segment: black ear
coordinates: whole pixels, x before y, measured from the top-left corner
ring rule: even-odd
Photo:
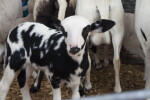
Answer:
[[[38,15],[36,19],[36,22],[42,23],[43,24],[50,28],[60,30],[58,31],[62,31],[62,33],[63,33],[65,37],[67,37],[67,33],[66,33],[64,28],[61,24],[61,21],[58,19],[52,16],[48,15]]]
[[[115,24],[115,22],[114,21],[102,19],[103,20],[96,21],[95,23],[91,24],[91,31],[92,31],[99,28],[99,32],[105,32],[112,28]]]
[[[85,41],[87,37],[89,32],[90,32],[91,28],[90,25],[87,25],[84,29],[83,27],[82,35],[84,39]]]
[[[42,23],[43,24],[50,28],[55,29],[59,29],[61,25],[61,21],[58,19],[52,16],[48,15],[38,15],[36,19],[36,22]]]

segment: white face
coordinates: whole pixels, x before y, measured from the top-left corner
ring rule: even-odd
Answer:
[[[66,48],[70,56],[71,55],[76,55],[80,54],[83,50],[86,44],[86,42],[90,34],[90,32],[95,30],[98,29],[98,33],[103,32],[105,32],[111,28],[115,25],[115,22],[113,21],[104,19],[96,21],[95,23],[90,24],[90,23],[86,18],[79,16],[73,16],[69,17],[63,20],[61,23],[64,29],[65,30],[61,30],[66,32],[63,32],[63,33],[65,37],[65,42],[67,46],[67,48]]]
[[[88,37],[89,31],[87,30],[90,30],[90,22],[84,18],[80,16],[73,16],[69,17],[65,19],[62,21],[62,25],[64,28],[66,33],[65,42],[67,46],[67,50],[70,55],[76,55],[80,53],[85,46],[86,41]]]

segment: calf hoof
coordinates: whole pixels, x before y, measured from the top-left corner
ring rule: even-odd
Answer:
[[[90,90],[92,87],[91,82],[90,84],[86,84],[85,82],[85,88],[86,90]]]
[[[102,67],[102,66],[100,62],[96,64],[96,63],[93,59],[91,65],[92,63],[92,67],[93,66],[97,69],[101,69]]]
[[[33,86],[35,85],[32,85],[29,91],[31,92],[29,93],[36,93],[39,89],[36,87]]]
[[[80,86],[79,91],[81,97],[85,97],[84,96],[86,93],[83,87]]]
[[[103,66],[106,67],[109,65],[109,60],[104,60]]]
[[[102,65],[101,64],[97,64],[95,67],[97,68],[95,69],[99,69],[97,70],[102,69]]]
[[[83,97],[84,97],[86,93],[84,89],[83,90],[79,90],[80,96]]]
[[[117,94],[118,93],[122,92],[122,91],[121,87],[115,87],[114,90]]]

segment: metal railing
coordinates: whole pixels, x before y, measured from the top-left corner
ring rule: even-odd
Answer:
[[[150,90],[139,90],[135,91],[132,91],[119,93],[107,94],[99,96],[85,97],[86,98],[77,99],[73,99],[76,100],[148,100],[146,99],[150,98]]]

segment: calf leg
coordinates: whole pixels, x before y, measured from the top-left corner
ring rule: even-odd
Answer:
[[[0,43],[0,57],[4,51],[5,46],[4,48],[4,46],[5,45]]]
[[[4,50],[0,57],[0,64],[4,64],[4,57],[5,53]]]
[[[4,48],[5,48],[3,44],[0,43],[0,63],[2,63],[4,54]]]
[[[31,100],[31,97],[29,91],[28,84],[28,80],[31,75],[33,71],[33,68],[31,66],[27,66],[26,69],[21,70],[21,71],[18,76],[18,81],[20,88],[23,99],[24,100]]]
[[[10,86],[11,85],[16,73],[15,72],[14,70],[10,68],[9,64],[8,64],[5,69],[4,72],[2,79],[0,82],[0,100],[5,100],[7,94],[9,90]]]
[[[82,85],[83,84],[80,84],[79,89],[80,96],[83,97],[85,95],[85,91]]]
[[[109,15],[110,17],[109,12],[109,5],[110,7],[109,2],[108,0],[97,0],[96,3],[100,5],[97,5],[97,9],[99,12],[102,20],[103,19],[109,19]],[[103,65],[106,66],[108,66],[109,62],[107,58],[107,53],[108,45],[104,45],[104,61]],[[109,31],[105,31],[107,32],[103,33],[104,35],[104,43],[106,44],[110,44],[111,40],[110,41],[110,36]]]
[[[102,66],[99,59],[99,55],[98,48],[96,46],[92,46],[92,48],[91,49],[94,54],[94,66],[98,69],[102,68]]]
[[[56,88],[52,88],[53,96],[53,100],[61,100],[61,91],[60,87]]]
[[[95,7],[97,7],[97,11],[98,10],[101,17],[101,19],[109,19],[109,7],[108,2],[109,4],[108,0],[97,0],[96,3],[97,4],[99,4]],[[96,51],[97,53],[94,54],[95,61],[96,63],[96,67],[97,69],[102,68],[102,64],[101,66],[99,59],[98,58],[98,48]],[[104,38],[105,36],[104,40],[104,43],[109,44],[110,44],[110,35],[108,31],[104,33]],[[108,61],[105,57],[104,62],[104,66],[107,66],[108,65]],[[105,51],[105,56],[106,58],[107,51]],[[100,32],[99,34],[101,34]],[[105,49],[107,49],[106,47]]]
[[[109,65],[109,60],[107,59],[107,55],[108,45],[104,45],[104,61],[103,66],[105,66],[105,67]]]
[[[121,37],[120,37],[114,34],[116,33],[114,31],[113,34],[112,39],[114,51],[114,56],[113,61],[115,73],[115,86],[114,91],[117,92],[121,92],[120,80],[119,76],[120,70],[120,53],[122,41]]]
[[[43,80],[44,72],[40,70],[39,69],[38,74],[34,83],[31,87],[30,90],[31,93],[35,93],[40,89],[42,78]]]
[[[53,95],[53,100],[61,100],[61,95],[60,82],[60,78],[58,77],[53,77],[52,73],[51,75],[50,72],[49,73],[47,69],[45,72],[46,77],[49,83],[50,82],[51,83]]]
[[[72,89],[72,99],[76,99],[80,98],[79,88],[79,84],[77,84],[71,87]]]
[[[85,88],[88,90],[92,88],[91,81],[90,83],[90,78],[91,66],[91,60],[88,54],[89,67],[86,73],[85,80]]]
[[[145,88],[148,89],[150,89],[150,76],[149,78],[150,74],[150,50],[146,47],[144,47],[143,50],[144,50],[145,58],[145,76],[144,76],[146,80]]]
[[[145,80],[146,82],[147,76],[147,69],[148,65],[147,67],[148,63],[148,58],[149,60],[148,56],[145,56],[144,60],[145,62],[145,71],[143,80]],[[147,53],[144,54],[147,55]]]

